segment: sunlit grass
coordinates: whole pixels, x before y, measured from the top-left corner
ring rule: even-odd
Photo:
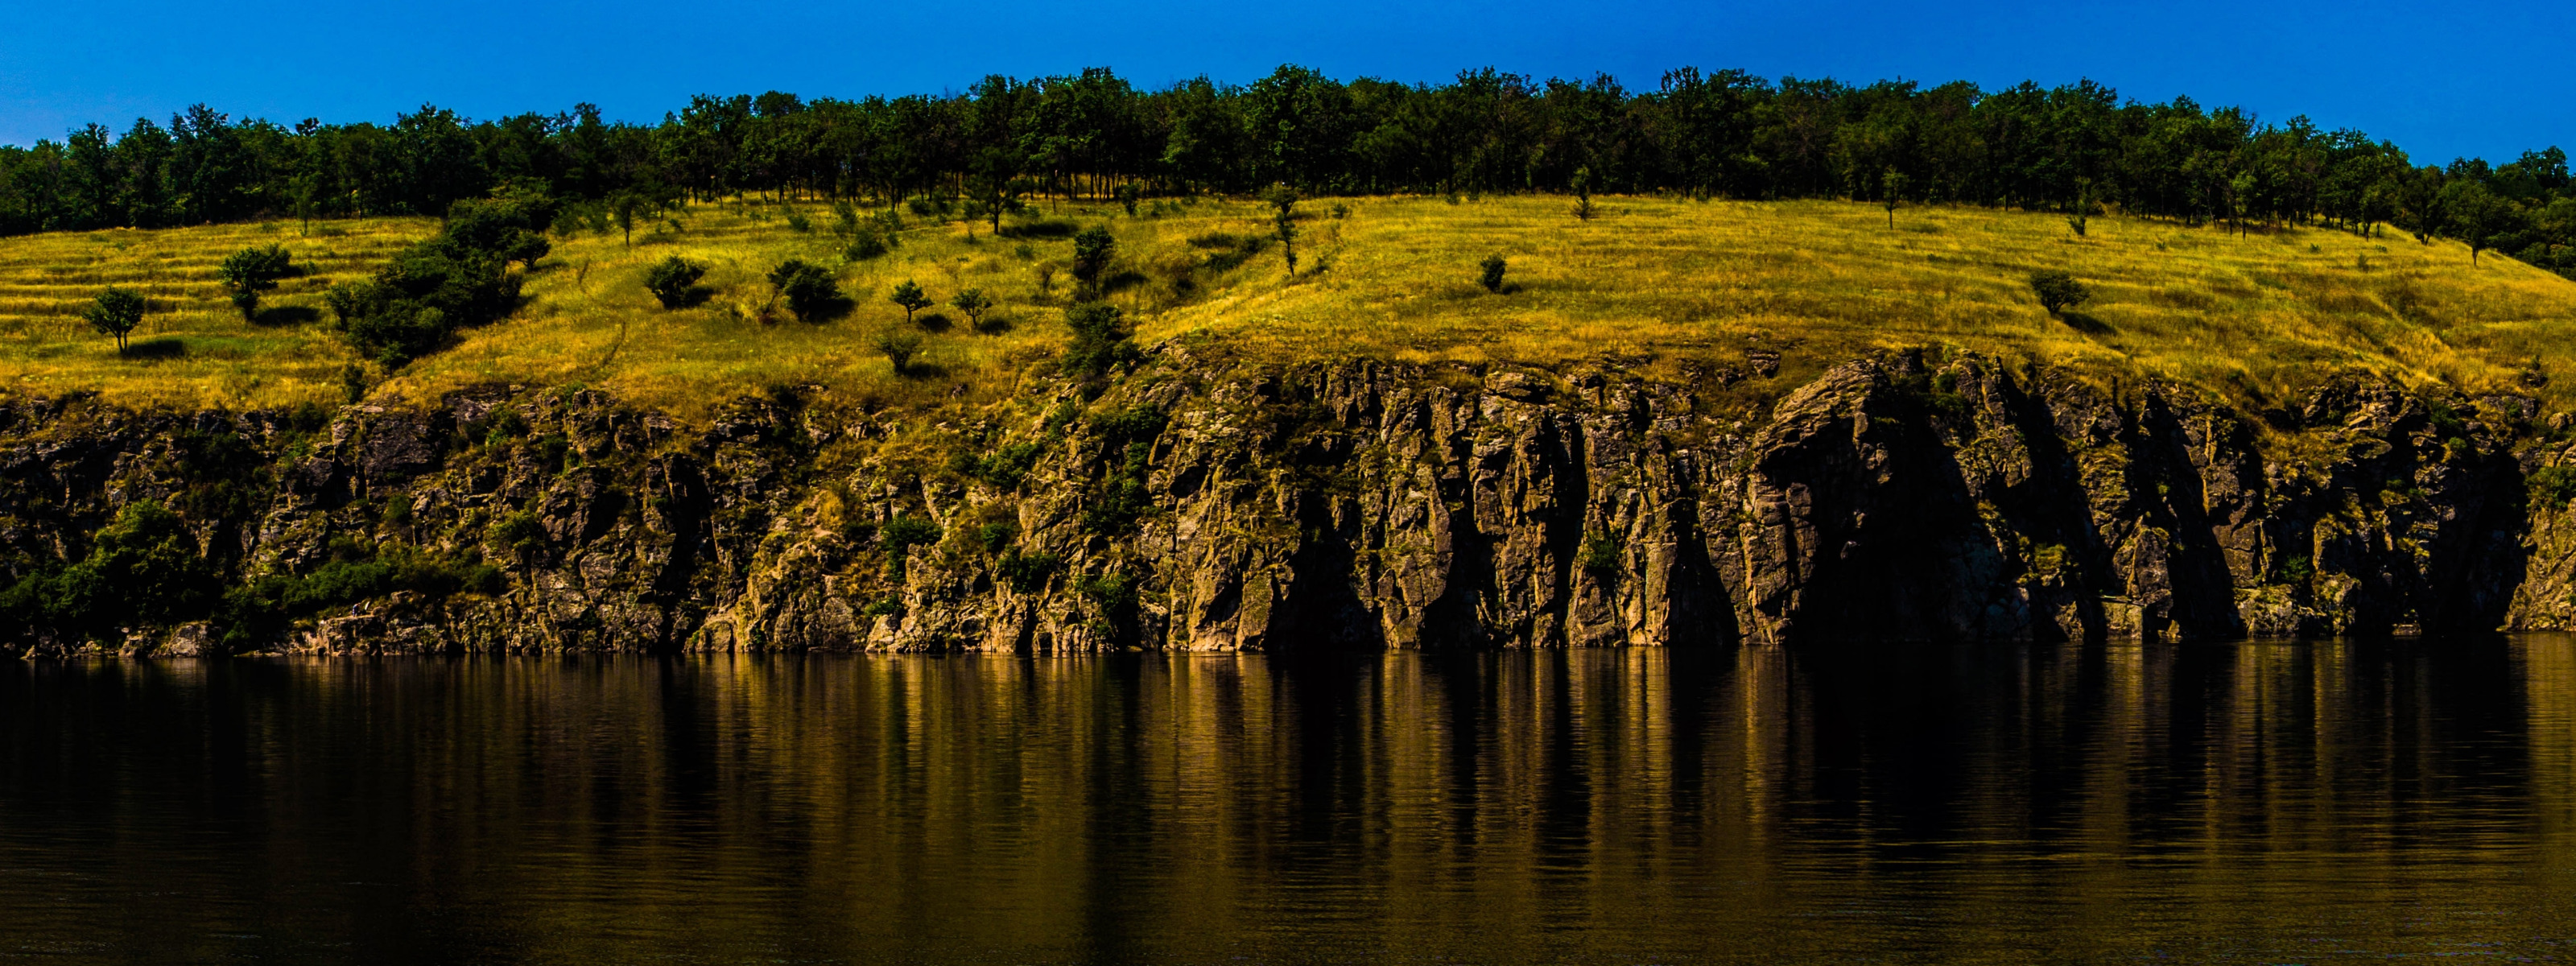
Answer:
[[[776,203],[706,203],[637,230],[631,247],[615,232],[562,239],[528,281],[523,311],[383,380],[377,398],[425,400],[466,384],[585,384],[685,416],[768,387],[818,385],[885,403],[1009,392],[1021,371],[1061,345],[1071,227],[1105,224],[1118,234],[1124,282],[1110,297],[1137,318],[1143,340],[1186,338],[1194,348],[1263,362],[1346,357],[1548,363],[1612,356],[1636,365],[1741,365],[1748,347],[1782,351],[1794,377],[1875,347],[1947,346],[2063,365],[2105,379],[2148,375],[2184,381],[2243,402],[2274,398],[2338,369],[2366,369],[2471,391],[2517,385],[2526,367],[2566,372],[2576,329],[2576,283],[2493,255],[2472,266],[2464,247],[2305,228],[2250,234],[2100,216],[2081,239],[2058,216],[1968,208],[1881,208],[1837,202],[1736,203],[1647,198],[1606,199],[1601,219],[1577,221],[1558,197],[1500,197],[1451,205],[1438,198],[1311,200],[1299,224],[1300,275],[1290,280],[1275,244],[1232,266],[1192,237],[1267,234],[1268,209],[1248,201],[1168,204],[1133,219],[1111,205],[1045,205],[1017,221],[1057,223],[1021,238],[993,238],[984,227],[906,217],[901,246],[877,260],[846,262],[828,204],[799,204],[813,230],[792,231]],[[0,239],[0,379],[25,392],[96,390],[125,403],[243,406],[338,400],[349,353],[321,321],[250,324],[233,311],[211,279],[214,261],[241,245],[282,242],[317,273],[287,281],[269,304],[326,319],[318,292],[436,229],[433,221],[383,220],[322,224],[308,237],[293,223]],[[770,305],[766,270],[788,256],[831,266],[856,302],[846,317],[809,325]],[[77,319],[79,306],[109,283],[144,289],[156,306],[129,358]],[[874,347],[878,334],[906,324],[888,289],[909,278],[940,301],[914,372],[898,375]],[[709,266],[706,304],[665,311],[640,284],[646,267],[674,254]],[[2096,293],[2066,321],[2047,316],[2024,283],[2040,268],[2069,270]],[[970,285],[995,294],[1000,332],[975,333],[945,301]],[[1477,264],[1491,254],[1510,262],[1502,294],[1477,285]],[[2541,390],[2562,410],[2568,379]]]

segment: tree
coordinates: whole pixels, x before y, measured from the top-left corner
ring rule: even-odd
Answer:
[[[1121,204],[1129,217],[1135,217],[1142,192],[1135,182],[1122,182],[1115,190],[1114,196]]]
[[[2079,238],[2087,235],[2089,216],[2094,212],[2093,185],[2091,178],[2080,177],[2076,179],[2077,189],[2070,215],[2067,220],[2070,227]]]
[[[906,313],[906,323],[910,324],[918,310],[934,304],[934,300],[927,296],[923,289],[912,280],[907,280],[893,287],[889,300],[902,307]]]
[[[1481,264],[1480,284],[1490,292],[1499,293],[1502,286],[1507,266],[1505,260],[1496,255],[1484,260]]]
[[[2089,299],[2090,290],[2064,271],[2044,270],[2032,274],[2029,279],[2030,286],[2045,309],[2053,316],[2061,316],[2065,308],[2070,308]]]
[[[994,300],[980,288],[967,288],[956,295],[951,301],[951,305],[969,318],[970,326],[980,331],[982,327],[982,317],[994,306]]]
[[[666,309],[675,309],[692,303],[702,297],[705,291],[695,284],[705,275],[706,268],[673,256],[649,269],[645,277],[645,285]]]
[[[1907,176],[1891,164],[1883,170],[1880,177],[1881,185],[1882,203],[1887,212],[1889,228],[1894,229],[1893,215],[1899,206],[1908,181]]]
[[[1094,226],[1075,235],[1072,273],[1080,283],[1082,298],[1097,298],[1100,279],[1115,255],[1116,241],[1114,235],[1104,226]]]
[[[1118,308],[1097,302],[1085,302],[1068,309],[1065,318],[1073,337],[1064,354],[1063,363],[1065,369],[1096,380],[1118,365],[1135,360],[1139,356],[1130,340],[1132,334]]]
[[[838,286],[837,280],[829,270],[795,259],[789,259],[774,268],[767,276],[777,296],[785,298],[791,311],[797,315],[800,321],[815,322],[822,321],[843,307],[844,300]]]
[[[1296,271],[1297,257],[1294,247],[1296,232],[1293,209],[1300,197],[1295,190],[1283,184],[1276,184],[1264,195],[1264,199],[1274,207],[1274,234],[1282,246],[1289,275],[1293,277]]]
[[[292,273],[291,256],[280,246],[272,245],[265,248],[244,248],[226,257],[217,268],[216,276],[229,291],[233,302],[247,319],[256,315],[261,292],[274,289],[278,280]]]
[[[2507,227],[2513,212],[2508,202],[2497,196],[2482,183],[2460,178],[2445,186],[2441,193],[2440,208],[2445,212],[2454,234],[2470,248],[2474,266],[2480,252],[2490,247],[2498,234]]]
[[[127,349],[129,333],[139,326],[147,307],[145,297],[128,289],[111,286],[100,293],[92,304],[84,309],[83,316],[96,331],[115,338],[120,354]]]
[[[1590,199],[1592,175],[1591,169],[1587,166],[1576,169],[1572,177],[1571,186],[1579,198],[1572,212],[1580,221],[1588,221],[1596,217],[1596,211]]]
[[[921,336],[911,331],[891,331],[880,334],[875,343],[876,348],[887,357],[895,374],[899,376],[908,374],[910,363],[918,354],[922,344]]]

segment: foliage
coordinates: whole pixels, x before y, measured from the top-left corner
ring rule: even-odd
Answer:
[[[2032,274],[2029,278],[2030,288],[2046,310],[2052,315],[2060,315],[2066,309],[2082,303],[2090,298],[2090,291],[2065,271],[2044,270]]]
[[[1097,225],[1079,232],[1074,239],[1074,252],[1071,272],[1080,284],[1082,293],[1087,297],[1097,296],[1101,277],[1116,253],[1116,237],[1104,226]]]
[[[801,321],[812,322],[824,321],[847,308],[847,300],[843,297],[836,278],[828,269],[796,259],[790,258],[778,264],[766,276],[777,296],[784,298],[790,309]]]
[[[983,316],[995,306],[995,300],[981,288],[970,287],[960,291],[951,301],[951,305],[969,318],[971,328],[979,331],[983,330]]]
[[[1506,261],[1498,256],[1490,256],[1481,262],[1479,282],[1488,292],[1499,293],[1502,287],[1507,267]]]
[[[293,272],[291,257],[281,246],[272,244],[264,247],[245,248],[228,255],[217,267],[216,276],[229,292],[234,304],[247,319],[256,314],[261,292],[275,289],[279,280],[288,276]]]
[[[110,286],[98,294],[92,304],[83,310],[83,317],[96,332],[114,337],[120,351],[127,349],[128,336],[141,322],[146,309],[146,301],[140,294],[125,288]]]
[[[695,284],[707,273],[704,266],[691,263],[675,255],[665,259],[648,270],[645,277],[645,286],[665,309],[677,309],[703,299],[707,290]]]
[[[1623,554],[1623,545],[1616,534],[1595,532],[1586,535],[1575,556],[1574,561],[1577,567],[1599,579],[1606,580],[1614,576],[1620,567]]]
[[[1119,309],[1100,302],[1085,302],[1068,309],[1064,316],[1073,338],[1062,356],[1065,370],[1096,379],[1105,375],[1112,369],[1140,358],[1140,354],[1131,342],[1132,332]]]
[[[395,547],[357,555],[357,559],[333,560],[304,575],[269,574],[230,589],[224,594],[217,616],[228,649],[244,649],[263,645],[280,637],[293,621],[309,618],[330,610],[404,591],[434,601],[461,594],[497,595],[505,588],[505,576],[496,568],[479,563],[455,561],[417,548]]]
[[[915,281],[907,279],[893,287],[888,299],[905,310],[906,324],[912,323],[918,310],[935,303]]]
[[[995,562],[995,573],[1016,592],[1024,594],[1035,593],[1043,590],[1050,579],[1061,567],[1063,559],[1053,554],[1026,554],[1014,547]]]
[[[874,344],[878,351],[886,357],[897,375],[908,374],[911,363],[921,350],[922,340],[919,334],[907,331],[889,331],[879,335]]]
[[[124,507],[113,521],[91,536],[89,552],[76,563],[41,567],[0,592],[0,623],[21,633],[45,633],[67,641],[112,640],[122,628],[159,626],[206,616],[218,595],[218,574],[180,518],[158,502],[138,501]]]
[[[1294,277],[1298,260],[1294,245],[1297,230],[1294,221],[1294,207],[1299,199],[1298,192],[1284,184],[1277,184],[1263,194],[1263,200],[1273,208],[1273,235],[1282,247],[1288,274]]]
[[[952,95],[807,101],[788,95],[698,95],[652,124],[611,123],[588,104],[553,118],[531,113],[475,120],[432,105],[380,121],[286,126],[229,116],[204,105],[116,130],[91,123],[28,146],[0,146],[0,234],[237,222],[280,211],[308,218],[439,216],[497,189],[566,200],[546,224],[613,221],[625,238],[675,204],[765,191],[914,200],[938,213],[949,199],[922,193],[965,189],[997,227],[1022,190],[1067,195],[1116,184],[1122,205],[1144,194],[1253,191],[1277,183],[1308,193],[1469,195],[1576,189],[1631,194],[1671,191],[1694,197],[1907,200],[2066,213],[2078,224],[2093,204],[2188,225],[2226,222],[2237,230],[2321,223],[2367,234],[2390,222],[2428,237],[2445,234],[2557,270],[2576,271],[2576,227],[2547,211],[2576,193],[2558,149],[2432,167],[2361,131],[2321,129],[2302,116],[2266,123],[2242,108],[2128,100],[2101,84],[1842,83],[1683,67],[1636,91],[1609,80],[1558,83],[1483,68],[1428,87],[1332,77],[1286,64],[1250,84],[1139,87],[1105,69],[1022,80],[995,76]],[[2441,194],[2458,183],[2478,184],[2499,202],[2493,219],[2454,219]]]
[[[903,574],[911,547],[936,544],[943,535],[938,523],[926,518],[906,514],[898,516],[879,528],[879,537],[892,572],[899,577]]]

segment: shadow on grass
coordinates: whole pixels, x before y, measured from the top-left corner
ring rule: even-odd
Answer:
[[[320,321],[322,316],[318,310],[308,306],[280,306],[262,309],[250,320],[254,325],[264,327],[283,327],[304,325]]]
[[[1042,238],[1051,239],[1068,238],[1079,232],[1079,225],[1072,220],[1060,219],[1046,219],[1034,221],[1003,225],[997,234],[1004,238]]]
[[[953,327],[953,323],[945,314],[938,312],[926,312],[916,316],[915,321],[916,326],[925,332],[936,333],[943,333],[948,331]]]
[[[670,309],[693,308],[704,304],[714,296],[716,290],[707,286],[691,286],[682,293],[676,302],[665,307]]]
[[[997,314],[988,314],[973,324],[972,331],[980,334],[991,335],[1003,334],[1013,330],[1015,326],[1009,319]]]
[[[2066,311],[2060,314],[2060,320],[2071,328],[2089,335],[2104,335],[2113,334],[2116,330],[2106,323],[2088,314],[2072,311]]]
[[[1142,273],[1131,269],[1119,271],[1102,281],[1102,290],[1112,293],[1121,292],[1149,282],[1150,278]]]
[[[806,306],[803,311],[790,311],[796,319],[807,324],[821,324],[839,320],[851,314],[856,308],[856,301],[844,295],[837,295]]]
[[[120,351],[121,357],[129,359],[154,360],[184,358],[187,354],[185,343],[177,337],[159,337],[130,343]]]
[[[914,360],[895,370],[897,376],[911,380],[925,380],[948,377],[950,371],[947,366]]]

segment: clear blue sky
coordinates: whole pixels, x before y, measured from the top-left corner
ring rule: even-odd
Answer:
[[[2274,121],[2305,113],[2325,127],[2353,126],[2396,141],[2424,163],[2466,154],[2508,160],[2523,149],[2576,142],[2576,5],[2562,1],[2475,5],[2377,0],[2193,0],[2171,3],[1836,0],[1680,3],[1662,0],[1413,2],[1035,4],[1006,0],[977,4],[568,2],[314,3],[304,0],[15,2],[0,33],[0,142],[26,144],[94,119],[120,130],[141,114],[161,119],[199,100],[236,117],[381,121],[429,101],[477,118],[595,102],[614,118],[653,121],[694,93],[755,93],[770,89],[837,97],[959,90],[987,72],[1029,77],[1102,64],[1145,86],[1206,74],[1220,81],[1247,82],[1288,61],[1334,74],[1432,82],[1483,65],[1544,77],[1607,73],[1646,89],[1670,66],[1739,67],[1769,77],[1965,79],[1993,88],[2030,78],[2049,85],[2090,77],[2141,101],[2188,94],[2208,105],[2241,104]]]

